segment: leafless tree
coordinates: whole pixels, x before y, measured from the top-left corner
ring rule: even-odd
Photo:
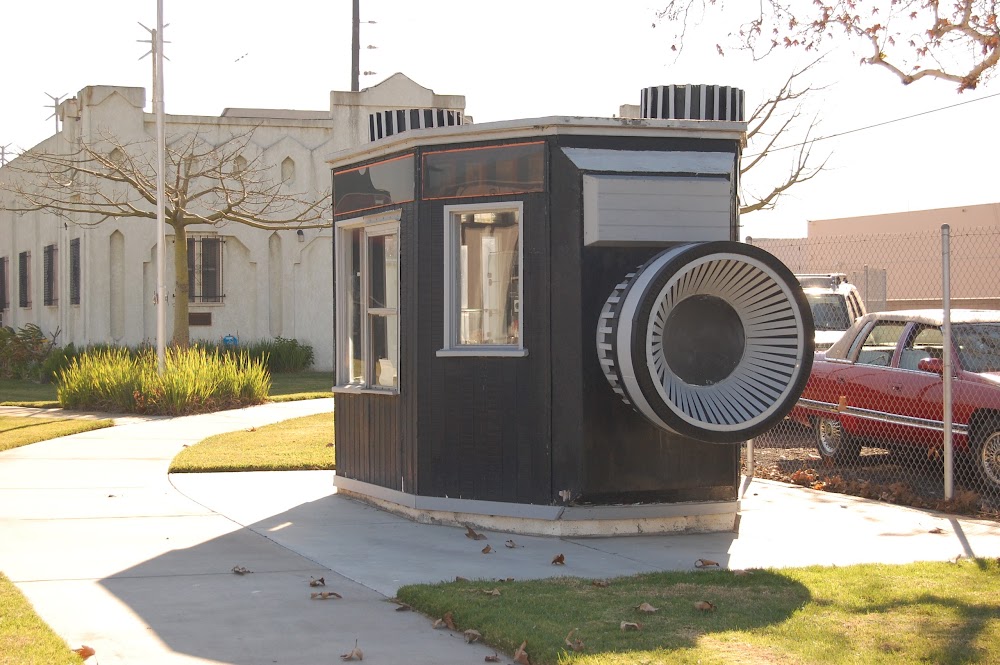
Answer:
[[[222,226],[231,222],[265,230],[329,228],[329,191],[313,195],[289,191],[288,185],[272,175],[273,170],[248,148],[255,129],[251,127],[214,146],[195,133],[169,143],[166,154],[165,193],[165,221],[174,231],[175,306],[173,344],[183,346],[190,344],[187,227],[194,225]],[[0,190],[14,199],[7,209],[16,212],[44,211],[78,225],[93,226],[112,219],[156,219],[156,191],[155,142],[151,139],[126,144],[110,134],[104,134],[99,144],[83,144],[67,153],[38,149],[24,151],[4,168],[8,176],[0,179]]]
[[[861,63],[885,68],[906,85],[925,77],[958,83],[958,91],[974,89],[991,76],[1000,60],[1000,29],[997,24],[1000,0],[800,0],[759,0],[747,21],[729,33],[738,47],[749,48],[757,59],[779,49],[800,49],[819,53],[836,39],[847,38],[861,57]],[[657,14],[658,19],[673,32],[672,50],[680,52],[689,27],[707,12],[723,10],[727,0],[669,0]],[[745,11],[748,4],[740,0],[729,0],[734,10]],[[716,45],[723,54],[728,47]]]
[[[804,132],[799,133],[800,121],[803,115],[803,101],[809,95],[823,89],[816,86],[798,85],[809,70],[820,61],[816,60],[802,68],[793,71],[776,93],[759,104],[748,119],[747,148],[741,166],[740,173],[743,190],[740,207],[741,214],[773,209],[782,195],[795,185],[811,180],[821,172],[829,159],[829,154],[817,165],[813,159],[814,131],[818,124],[818,116],[813,116]],[[748,176],[755,167],[759,167],[777,152],[788,148],[795,148],[794,157],[784,179],[763,194],[749,193],[747,185]]]

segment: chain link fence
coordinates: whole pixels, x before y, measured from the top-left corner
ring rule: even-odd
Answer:
[[[1000,518],[1000,228],[950,230],[944,226],[940,232],[747,241],[776,255],[800,277],[814,317],[818,353],[804,394],[787,420],[744,447],[745,470],[752,475],[902,504]],[[859,313],[858,300],[870,315],[852,326]]]

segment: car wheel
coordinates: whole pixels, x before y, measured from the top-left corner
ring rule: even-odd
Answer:
[[[975,462],[981,477],[989,487],[1000,490],[1000,430],[995,430],[984,436],[978,438],[974,450]]]
[[[861,448],[859,444],[850,437],[844,430],[840,420],[824,417],[816,419],[813,427],[818,452],[824,463],[840,465],[852,463],[858,460]]]

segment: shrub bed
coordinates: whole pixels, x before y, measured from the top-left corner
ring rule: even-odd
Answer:
[[[235,408],[264,403],[270,390],[270,376],[263,362],[246,354],[219,353],[200,347],[185,349],[168,349],[166,353],[165,372],[158,374],[156,353],[147,348],[134,353],[126,349],[100,349],[86,352],[72,359],[67,367],[58,373],[58,399],[62,408],[165,415],[181,415]]]
[[[271,373],[282,373],[299,372],[307,370],[314,364],[314,351],[310,345],[302,344],[298,340],[279,337],[267,340],[258,340],[232,346],[211,342],[199,342],[198,344],[210,350],[226,354],[246,354],[252,358],[259,358],[264,362]]]

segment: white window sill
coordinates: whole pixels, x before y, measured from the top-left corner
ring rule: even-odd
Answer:
[[[334,394],[340,393],[345,394],[367,394],[390,395],[399,395],[399,388],[380,388],[351,384],[353,385],[343,385],[333,386],[331,390]]]
[[[513,347],[491,346],[482,345],[484,346],[475,346],[441,349],[436,352],[437,357],[525,357],[529,354],[527,349]]]

